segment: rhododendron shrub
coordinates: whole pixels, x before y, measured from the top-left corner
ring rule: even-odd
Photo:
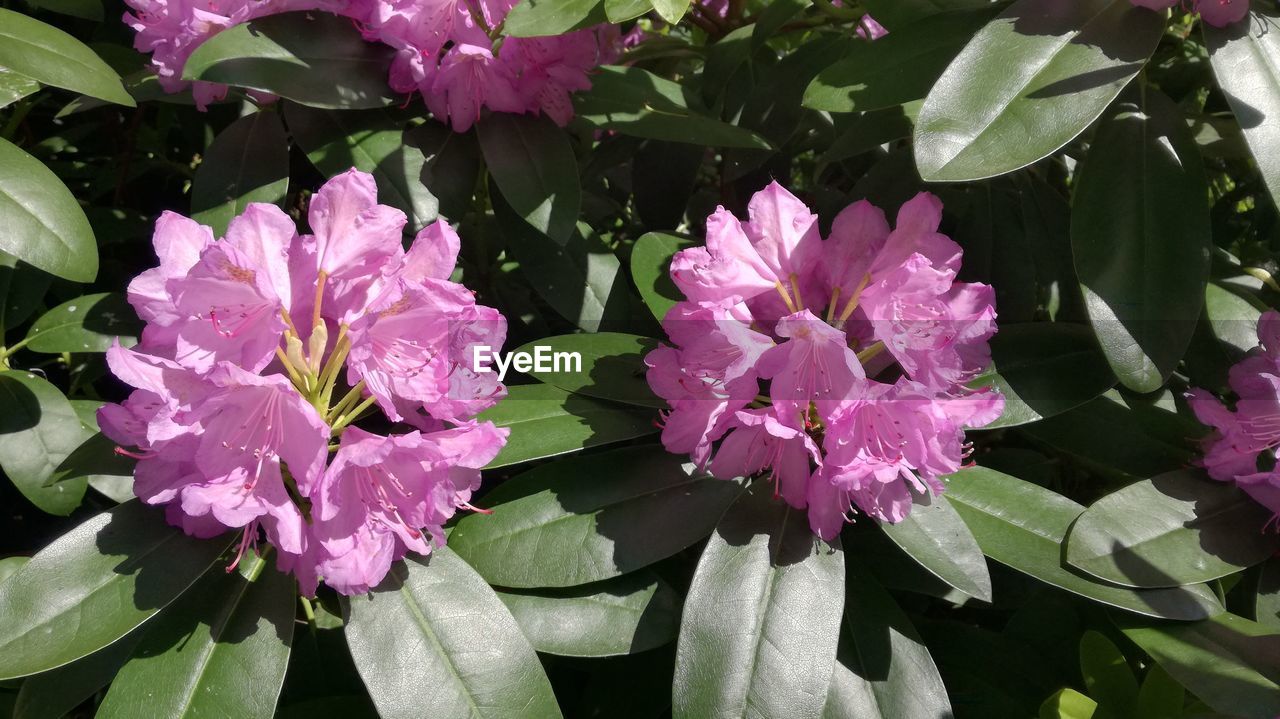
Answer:
[[[963,251],[938,230],[943,205],[932,195],[923,192],[902,206],[892,231],[882,211],[864,200],[842,209],[825,239],[820,234],[816,215],[784,188],[774,182],[751,198],[745,224],[721,207],[707,220],[706,246],[682,250],[671,261],[671,278],[687,299],[673,306],[663,321],[674,347],[662,346],[647,357],[649,385],[671,406],[664,418],[663,443],[672,452],[689,453],[697,463],[723,479],[763,473],[776,483],[776,493],[792,506],[808,510],[809,524],[818,535],[831,540],[854,509],[888,522],[900,522],[911,510],[913,493],[945,491],[939,477],[959,470],[967,452],[963,429],[987,425],[1002,413],[1002,399],[993,389],[971,390],[964,385],[990,364],[989,338],[996,332],[994,294],[988,284],[955,282]]]
[[[0,718],[153,716],[462,718],[703,717],[938,719],[1280,717],[1280,314],[1279,6],[1257,0],[34,0],[0,7]]]

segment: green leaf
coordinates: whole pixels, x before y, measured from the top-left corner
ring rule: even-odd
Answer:
[[[349,111],[343,112],[311,109],[288,102],[284,107],[284,115],[295,140],[318,170],[331,177],[354,167],[372,174],[378,187],[380,201],[402,210],[409,217],[408,232],[415,232],[443,215],[461,219],[470,200],[479,166],[473,139],[468,135],[461,135],[434,121],[415,126],[399,119],[388,110]]]
[[[241,214],[251,202],[282,205],[287,195],[289,178],[289,140],[277,111],[264,110],[237,119],[217,136],[209,146],[200,165],[196,169],[191,188],[192,219],[212,228],[215,236],[222,237],[232,219]]]
[[[129,659],[147,627],[140,627],[122,638],[98,651],[64,666],[23,679],[14,708],[13,719],[58,719],[70,715],[82,702],[92,697],[112,680],[120,669]]]
[[[561,716],[549,683],[535,653],[508,610],[479,575],[448,548],[441,547],[426,558],[411,557],[395,564],[382,584],[372,594],[348,598],[345,633],[356,667],[383,719],[406,717],[528,717],[532,719]]]
[[[289,660],[294,628],[296,590],[293,578],[267,565],[271,562],[248,553],[241,561],[238,572],[211,571],[194,589],[150,624],[132,659],[119,671],[96,715],[105,719],[147,715],[173,717],[221,716],[248,719],[273,717]]]
[[[1057,0],[1018,0],[978,33],[935,82],[920,112],[915,131],[915,156],[921,177],[928,182],[976,180],[1011,172],[1052,154],[1090,126],[1146,62],[1162,37],[1165,20],[1159,14],[1132,6],[1129,0],[1080,0],[1065,4]]]
[[[1136,719],[1164,719],[1181,716],[1185,700],[1185,689],[1158,664],[1153,664],[1148,670],[1139,691],[1136,710]]]
[[[498,426],[512,429],[507,443],[499,454],[487,467],[496,468],[648,435],[657,431],[654,413],[572,394],[550,385],[539,384],[508,387],[508,395],[494,407],[477,416],[480,421],[490,421]]]
[[[292,12],[255,19],[219,32],[196,48],[184,66],[183,79],[216,82],[272,93],[307,106],[334,109],[366,109],[390,105],[397,101],[387,84],[390,61],[395,51],[390,46],[365,42],[357,28],[346,18],[320,12]]]
[[[912,132],[914,115],[918,108],[919,102],[904,106],[887,108],[860,114],[847,128],[833,140],[817,158],[816,163],[821,169],[827,165],[845,160],[876,149],[882,145],[897,140],[909,137]]]
[[[494,511],[489,515],[468,515],[458,522],[449,538],[449,546],[492,584],[520,588],[574,586],[607,579],[651,565],[699,541],[711,531],[720,515],[741,491],[737,483],[710,478],[657,446],[640,446],[549,463],[512,478],[482,498],[479,504]]]
[[[88,655],[123,637],[178,597],[217,559],[230,543],[229,535],[215,540],[195,539],[168,525],[162,511],[133,500],[94,517],[55,540],[0,587],[0,678],[20,677],[54,669]]]
[[[820,717],[836,660],[837,639],[844,596],[844,556],[838,545],[817,540],[809,530],[806,514],[774,498],[771,483],[758,481],[738,499],[720,521],[701,556],[685,602],[676,658],[672,716],[676,719],[728,716]]]
[[[31,373],[19,371],[2,371],[0,375],[0,405],[5,408],[0,414],[0,468],[28,500],[47,513],[67,516],[79,506],[87,484],[83,479],[64,482],[51,486],[44,485],[63,460],[92,434],[82,424],[75,411],[57,387]]]
[[[1280,38],[1267,30],[1280,24],[1280,11],[1263,3],[1253,3],[1251,18],[1220,28],[1202,23],[1212,66],[1220,87],[1232,110],[1274,202],[1280,206],[1280,125],[1277,121],[1280,117]]]
[[[1142,625],[1128,620],[1121,627],[1126,636],[1154,658],[1165,671],[1211,708],[1226,715],[1268,719],[1280,714],[1280,635],[1274,630],[1231,614],[1222,613],[1206,621],[1187,624]]]
[[[515,37],[533,37],[557,35],[610,21],[606,15],[603,0],[521,0],[507,15],[502,25],[503,34]]]
[[[1272,557],[1263,563],[1259,572],[1258,584],[1254,600],[1253,615],[1258,623],[1276,630],[1280,630],[1280,557]]]
[[[11,143],[0,138],[0,227],[6,228],[0,235],[0,250],[51,274],[76,282],[90,282],[96,277],[98,269],[97,247],[93,232],[77,200],[57,176],[39,161]],[[7,11],[0,9],[0,21]]]
[[[1065,561],[1076,567],[1106,581],[1134,587],[1168,587],[1210,581],[1261,562],[1280,549],[1280,536],[1264,531],[1272,512],[1232,484],[1212,480],[1199,471],[1183,470],[1162,475],[1127,486],[1098,500],[1081,515],[1069,534]]]
[[[929,572],[949,585],[968,595],[986,602],[992,602],[991,581],[985,559],[973,535],[944,495],[917,494],[913,498],[914,506],[905,519],[897,524],[879,523],[880,527],[889,538]]]
[[[692,0],[652,0],[652,6],[663,20],[672,25],[677,24],[688,10]]]
[[[891,32],[896,32],[912,23],[939,13],[981,7],[990,4],[990,0],[864,0],[863,4],[876,20]]]
[[[1078,175],[1071,220],[1072,249],[1089,316],[1107,359],[1122,384],[1138,392],[1155,391],[1168,378],[1187,348],[1203,307],[1209,264],[1210,229],[1206,179],[1192,136],[1176,105],[1153,88],[1143,88],[1141,103],[1121,102],[1101,125]]]
[[[23,566],[30,561],[30,557],[20,556],[0,558],[0,583],[5,581]]]
[[[953,715],[947,692],[932,657],[909,619],[889,594],[860,563],[850,560],[847,574],[846,593],[837,676],[833,680],[824,717],[876,718],[913,717],[947,717]]]
[[[36,92],[40,89],[40,84],[33,79],[4,67],[0,67],[0,108],[3,108]]]
[[[34,7],[62,14],[87,20],[100,22],[105,18],[101,0],[27,0],[28,4]]]
[[[762,47],[790,20],[812,5],[811,0],[772,0],[761,7],[752,31],[752,45],[757,48]]]
[[[1091,332],[1086,327],[1071,324],[1038,322],[1002,326],[991,341],[993,367],[970,383],[970,387],[994,386],[1006,400],[1002,416],[984,428],[989,429],[1027,424],[1071,410],[1102,394],[1115,383],[1115,379]]]
[[[537,293],[562,316],[589,333],[629,326],[632,312],[631,292],[617,256],[583,223],[569,235],[567,243],[561,244],[530,226],[495,191],[490,183],[492,204],[501,234],[512,257],[519,263],[521,273]]]
[[[604,0],[603,6],[608,22],[616,24],[639,17],[653,9],[652,0]]]
[[[1170,589],[1134,590],[1097,582],[1075,574],[1062,564],[1062,544],[1072,523],[1085,509],[1071,500],[1041,487],[989,469],[979,467],[964,470],[949,477],[947,497],[973,533],[984,553],[990,558],[1048,584],[1102,603],[1140,614],[1171,619],[1196,620],[1221,612],[1221,607],[1211,591],[1200,585]]]
[[[983,9],[937,14],[872,42],[850,37],[846,41],[850,47],[843,59],[822,71],[806,88],[802,104],[809,108],[834,112],[859,112],[887,108],[925,97],[940,75],[979,29],[993,17],[994,12],[988,7]]]
[[[524,634],[537,651],[550,654],[581,657],[602,657],[642,652],[668,643],[676,638],[679,625],[681,597],[669,584],[647,569],[608,580],[572,588],[498,592],[498,596],[512,613]]]
[[[122,293],[97,293],[70,300],[48,311],[34,322],[28,332],[28,350],[45,353],[82,352],[106,352],[116,340],[127,347],[135,344],[142,325]]]
[[[1087,630],[1082,637],[1079,647],[1081,673],[1090,697],[1097,701],[1106,716],[1119,717],[1132,717],[1135,711],[1139,686],[1121,651],[1104,635],[1094,630]]]
[[[773,149],[769,142],[750,130],[725,123],[708,116],[689,106],[682,85],[637,67],[603,66],[592,77],[592,89],[574,95],[573,99],[577,117],[597,128],[637,137],[726,148]]]
[[[0,8],[0,66],[43,84],[61,88],[133,108],[136,103],[125,90],[120,78],[92,49],[70,35],[50,25],[10,10]],[[0,167],[8,164],[9,160],[0,157]]]
[[[1254,304],[1238,294],[1211,281],[1205,287],[1205,313],[1214,337],[1229,347],[1239,357],[1258,345],[1257,323],[1262,311]]]
[[[509,206],[534,228],[564,246],[575,227],[581,203],[581,191],[576,158],[565,132],[547,117],[494,113],[478,124],[478,137],[487,168]]]
[[[53,278],[49,274],[39,270],[9,254],[0,251],[0,335],[6,329],[16,327],[24,322],[40,307]]]
[[[675,253],[695,244],[690,240],[663,233],[650,232],[643,235],[638,239],[631,253],[630,266],[633,279],[646,305],[658,321],[663,320],[669,309],[684,298],[670,277],[670,262]]]
[[[76,479],[87,479],[92,486],[118,502],[126,501],[132,495],[132,478],[136,461],[115,453],[116,443],[99,432],[86,439],[61,462],[43,485],[48,486]],[[124,484],[127,491],[117,493],[115,485]]]
[[[544,366],[552,369],[540,370],[537,365],[526,373],[541,381],[572,393],[646,407],[666,408],[666,402],[654,395],[645,378],[647,370],[643,358],[660,343],[656,339],[620,333],[602,332],[556,336],[535,340],[516,349],[514,353],[527,352],[535,359],[545,355]],[[580,359],[554,357],[558,353],[574,354]],[[540,354],[534,355],[538,348],[547,348]],[[554,371],[557,366],[563,371]]]
[[[1063,688],[1047,699],[1040,708],[1039,715],[1040,719],[1089,719],[1094,716],[1098,704],[1091,698],[1071,688]]]

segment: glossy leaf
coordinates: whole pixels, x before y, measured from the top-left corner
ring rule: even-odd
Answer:
[[[35,7],[70,16],[93,21],[101,21],[105,18],[101,0],[29,0],[29,4]]]
[[[16,327],[26,321],[39,307],[52,281],[52,276],[0,250],[0,330]]]
[[[1280,122],[1280,47],[1280,38],[1268,30],[1280,23],[1280,11],[1263,3],[1253,3],[1251,18],[1220,28],[1202,23],[1213,70],[1274,201],[1280,205]]]
[[[1064,4],[1058,0],[1018,0],[979,32],[944,71],[925,99],[915,129],[915,157],[921,177],[930,182],[975,180],[1011,172],[1055,152],[1090,126],[1144,65],[1163,35],[1164,17],[1133,5],[1127,0],[1081,0]]]
[[[515,37],[533,37],[557,35],[581,28],[599,24],[607,21],[602,0],[520,0],[507,15],[502,25],[503,33]]]
[[[491,515],[469,515],[457,523],[450,536],[448,545],[492,584],[517,588],[574,586],[608,579],[651,565],[701,540],[712,530],[717,519],[740,492],[739,484],[706,476],[659,447],[642,446],[562,460],[541,466],[510,479],[482,498],[478,504],[493,510]]]
[[[264,110],[239,118],[219,134],[209,146],[201,163],[197,168],[192,182],[191,193],[192,219],[213,229],[215,236],[222,237],[231,219],[242,213],[250,202],[283,205],[288,190],[289,172],[289,140],[277,111]]]
[[[918,495],[913,496],[914,506],[905,519],[897,524],[881,523],[880,528],[891,540],[932,574],[956,589],[970,596],[988,602],[992,601],[991,581],[985,559],[973,535],[944,495]]]
[[[673,305],[684,298],[670,277],[670,262],[675,253],[694,244],[691,240],[663,233],[650,232],[640,236],[632,250],[630,265],[633,279],[646,305],[657,320],[661,321]]]
[[[272,717],[288,665],[294,628],[296,593],[294,579],[270,566],[275,561],[247,555],[236,572],[211,571],[196,587],[149,625],[134,655],[116,676],[96,715],[105,719],[146,715],[173,717],[232,716],[247,719]]]
[[[992,386],[999,390],[1006,403],[1001,417],[985,427],[989,429],[1027,424],[1068,411],[1102,394],[1116,382],[1094,337],[1085,327],[1062,323],[1025,323],[1002,326],[991,342],[993,367],[969,384],[973,387]]]
[[[136,103],[125,90],[118,75],[90,48],[70,35],[52,26],[8,9],[0,9],[0,66],[44,84],[80,93],[132,108]],[[0,166],[7,164],[7,160],[0,158]]]
[[[945,69],[969,41],[995,14],[988,8],[976,10],[937,14],[872,42],[849,37],[850,49],[843,59],[824,70],[808,85],[803,100],[804,107],[834,112],[861,112],[885,108],[924,98]]]
[[[679,84],[637,67],[603,66],[592,78],[592,89],[574,95],[574,103],[577,116],[595,127],[637,137],[726,148],[771,149],[769,142],[750,130],[721,122],[690,107],[683,88]]]
[[[292,12],[259,18],[229,28],[200,44],[187,60],[183,70],[183,79],[216,82],[272,93],[311,107],[338,109],[363,109],[386,106],[397,102],[387,84],[388,69],[394,51],[390,46],[365,42],[359,31],[348,19],[326,13]]]
[[[529,353],[536,363],[541,356],[546,359],[527,373],[541,381],[573,393],[639,406],[665,408],[667,403],[654,395],[645,378],[647,367],[644,363],[644,356],[660,344],[656,339],[618,333],[602,332],[558,336],[535,340],[513,351]],[[577,356],[577,360],[570,356],[556,357],[560,353]]]
[[[45,380],[31,373],[13,370],[0,372],[0,405],[5,408],[0,414],[0,468],[29,501],[49,514],[68,515],[78,507],[85,493],[86,483],[83,478],[46,486],[46,482],[53,474],[62,461],[92,434],[82,424],[75,411],[60,390]]]
[[[1201,472],[1186,470],[1165,474],[1133,484],[1102,498],[1086,510],[1073,527],[1068,538],[1066,559],[1071,565],[1109,582],[1138,587],[1169,587],[1212,580],[1261,562],[1280,549],[1280,537],[1262,530],[1271,518],[1271,512],[1234,485],[1213,480]]]
[[[0,250],[37,268],[66,279],[79,282],[93,281],[98,271],[97,247],[93,232],[81,207],[61,180],[38,160],[7,141],[0,139],[0,226],[6,229],[0,236]]]
[[[612,579],[571,588],[499,592],[498,596],[512,613],[521,630],[537,651],[550,654],[581,657],[603,657],[647,651],[674,640],[678,632],[681,598],[672,587],[652,572],[643,570]]]
[[[1073,521],[1083,512],[1084,508],[1067,498],[1028,482],[984,468],[966,469],[951,476],[948,483],[948,498],[972,531],[984,553],[990,558],[1051,585],[1102,603],[1140,614],[1171,619],[1196,620],[1221,612],[1221,607],[1211,591],[1200,585],[1171,589],[1133,590],[1094,581],[1073,573],[1062,561],[1062,544]]]
[[[581,203],[581,190],[576,159],[565,133],[548,118],[504,113],[494,113],[478,124],[478,137],[487,168],[509,206],[535,229],[564,246],[575,227]]]
[[[97,293],[70,300],[48,311],[34,322],[28,332],[28,350],[46,353],[79,352],[105,352],[117,340],[125,347],[135,345],[141,326],[134,311],[121,293]]]
[[[653,9],[653,4],[648,0],[604,0],[603,5],[607,19],[611,23],[620,23],[643,15]]]
[[[0,108],[3,108],[36,92],[40,89],[40,84],[35,80],[7,68],[0,67]]]
[[[1097,700],[1108,716],[1134,716],[1139,686],[1123,654],[1106,636],[1094,630],[1087,630],[1082,637],[1079,648],[1081,673],[1090,697]]]
[[[143,626],[104,648],[64,666],[24,679],[14,707],[13,719],[57,719],[69,715],[83,702],[93,696],[113,679],[121,668],[130,658],[147,628]]]
[[[393,566],[385,581],[369,595],[352,597],[347,602],[346,638],[358,671],[383,719],[406,717],[528,717],[532,719],[561,716],[548,681],[539,662],[512,615],[480,576],[448,548],[440,548],[423,560],[413,556]]]
[[[810,531],[805,514],[774,498],[770,482],[756,481],[724,515],[703,551],[685,602],[676,659],[672,715],[676,719],[716,716],[784,716],[798,718],[821,716],[828,686],[836,661],[837,638],[844,597],[844,558],[839,546],[817,540]]]
[[[162,511],[133,501],[93,517],[54,541],[0,587],[0,616],[7,618],[0,626],[0,678],[19,677],[50,670],[84,657],[123,637],[182,594],[229,545],[230,535],[209,541],[189,537],[166,523]]]
[[[1038,714],[1040,719],[1092,719],[1098,707],[1098,703],[1088,696],[1068,687],[1060,690],[1046,700],[1042,705]]]
[[[653,9],[656,10],[659,16],[668,23],[673,25],[679,22],[689,8],[692,0],[652,0]]]
[[[119,484],[118,480],[127,480],[126,484],[130,487],[136,460],[126,457],[115,452],[117,444],[99,432],[91,436],[83,442],[64,459],[45,482],[45,486],[82,478],[87,479],[90,484],[118,502],[126,500],[133,495],[131,490],[120,495],[109,485]]]
[[[478,417],[479,421],[490,421],[498,426],[512,429],[507,443],[499,454],[487,467],[494,468],[577,451],[584,448],[617,442],[658,432],[653,412],[574,395],[554,386],[539,384],[508,387],[508,396]]]
[[[1121,624],[1124,634],[1155,659],[1165,671],[1211,708],[1226,715],[1264,719],[1280,715],[1280,664],[1275,660],[1280,654],[1280,635],[1277,631],[1228,613],[1222,613],[1206,621],[1187,624],[1161,625],[1143,625],[1129,620]]]
[[[1185,352],[1201,312],[1208,272],[1210,233],[1206,180],[1195,144],[1177,106],[1153,88],[1144,88],[1140,103],[1120,103],[1101,125],[1078,178],[1071,220],[1072,249],[1090,320],[1111,367],[1122,384],[1140,393],[1158,390]]]

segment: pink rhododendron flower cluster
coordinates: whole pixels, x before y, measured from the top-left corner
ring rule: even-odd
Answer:
[[[669,403],[661,437],[668,451],[687,454],[720,479],[766,473],[785,502],[808,511],[811,528],[826,540],[837,535],[853,507],[884,521],[898,522],[910,512],[913,492],[944,491],[938,477],[959,470],[966,454],[963,428],[987,425],[1001,414],[1004,400],[994,390],[972,391],[963,386],[990,363],[988,340],[996,331],[993,289],[987,285],[954,281],[963,253],[953,241],[938,232],[942,208],[938,198],[923,192],[903,206],[892,230],[882,211],[864,200],[849,206],[836,217],[829,237],[820,237],[816,216],[798,199],[775,182],[751,198],[747,223],[720,207],[707,221],[706,245],[680,251],[671,262],[671,276],[686,298],[669,311],[662,323],[672,343],[647,355],[649,385]]]
[[[368,41],[383,43],[397,50],[388,76],[391,89],[404,93],[420,92],[432,114],[462,133],[478,120],[483,109],[515,113],[544,113],[563,126],[573,117],[570,93],[590,88],[589,72],[617,59],[622,41],[617,26],[603,25],[555,36],[531,38],[498,38],[496,32],[517,0],[194,0],[126,0],[134,12],[125,14],[125,22],[138,32],[134,47],[153,54],[152,61],[163,87],[171,92],[185,88],[181,70],[196,47],[218,31],[254,18],[296,10],[317,10],[337,13],[352,18]],[[200,108],[225,96],[227,87],[198,81],[191,89]]]
[[[1228,378],[1230,388],[1238,398],[1231,410],[1209,392],[1196,388],[1187,393],[1188,404],[1198,419],[1215,430],[1203,441],[1205,453],[1201,463],[1214,479],[1234,482],[1247,493],[1274,513],[1280,516],[1280,474],[1275,467],[1274,452],[1280,445],[1280,313],[1269,311],[1262,315],[1258,323],[1259,346],[1250,351],[1244,359],[1231,368]]]
[[[169,211],[158,219],[153,240],[161,264],[137,277],[128,288],[128,300],[147,324],[138,347],[113,347],[106,356],[112,373],[136,390],[121,404],[106,404],[98,413],[103,432],[137,460],[134,492],[146,503],[166,506],[170,522],[199,537],[242,528],[241,554],[264,532],[277,554],[279,567],[294,572],[305,592],[313,594],[320,579],[344,594],[366,592],[409,550],[425,554],[445,540],[441,527],[480,485],[480,470],[504,445],[507,431],[472,419],[506,393],[493,374],[475,374],[465,365],[474,345],[502,346],[506,321],[496,310],[476,304],[472,292],[449,280],[459,249],[458,235],[442,220],[420,231],[407,252],[401,245],[405,214],[378,203],[372,176],[352,170],[327,182],[311,199],[308,218],[312,234],[298,234],[292,219],[274,205],[253,203],[230,223],[225,236],[216,242],[209,228]],[[359,418],[378,413],[416,428],[404,434],[378,435],[352,426]]]
[[[1205,23],[1218,27],[1223,27],[1242,20],[1249,12],[1249,0],[1130,0],[1133,5],[1156,10],[1164,10],[1177,6],[1187,7],[1190,11],[1199,13]]]

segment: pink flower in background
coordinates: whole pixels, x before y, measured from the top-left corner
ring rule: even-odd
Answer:
[[[1164,10],[1177,6],[1182,6],[1200,14],[1205,23],[1218,27],[1224,27],[1241,20],[1249,13],[1249,0],[1130,0],[1133,5],[1154,10]]]
[[[456,265],[459,238],[443,220],[421,230],[407,253],[400,244],[404,213],[378,204],[372,176],[352,170],[329,181],[313,196],[309,220],[315,235],[299,235],[291,219],[274,206],[253,203],[231,223],[224,238],[214,241],[211,230],[170,212],[158,219],[154,241],[161,264],[130,283],[128,298],[148,325],[137,349],[113,348],[107,355],[110,371],[135,390],[123,403],[103,405],[98,414],[103,433],[138,460],[134,489],[143,502],[165,506],[169,521],[195,536],[212,536],[228,529],[242,529],[241,554],[263,533],[276,550],[280,568],[295,573],[310,594],[321,580],[346,593],[368,591],[406,551],[425,553],[444,542],[441,527],[479,484],[479,471],[505,443],[506,431],[471,418],[498,401],[506,391],[493,374],[477,374],[466,369],[475,343],[499,347],[505,339],[505,321],[495,310],[477,305],[472,292],[447,279]],[[380,437],[352,424],[379,409],[391,421],[403,420],[423,430]]]
[[[746,223],[720,207],[707,221],[706,246],[682,250],[671,260],[671,278],[688,299],[672,308],[663,323],[671,343],[647,355],[649,386],[669,403],[661,438],[669,452],[690,454],[696,463],[722,478],[762,474],[776,483],[778,496],[793,506],[808,510],[812,530],[828,540],[837,534],[854,507],[883,521],[900,522],[910,511],[913,493],[944,491],[940,477],[958,470],[968,452],[963,429],[988,425],[1003,412],[1003,399],[992,390],[971,391],[964,385],[989,364],[989,340],[996,330],[993,292],[989,286],[954,281],[963,254],[957,245],[938,231],[943,206],[926,192],[904,204],[892,229],[879,209],[865,202],[853,203],[836,217],[830,236],[821,238],[816,216],[797,198],[774,182],[751,199]]]

